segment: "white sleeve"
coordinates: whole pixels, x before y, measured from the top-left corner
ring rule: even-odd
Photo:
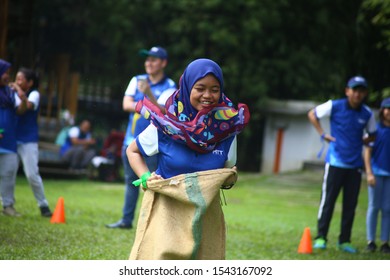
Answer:
[[[79,128],[77,127],[73,127],[69,130],[68,134],[70,138],[78,138],[79,136]]]
[[[28,97],[28,101],[34,104],[34,110],[38,110],[37,109],[39,105],[40,99],[40,95],[38,91],[35,90],[31,92]]]
[[[329,116],[331,115],[332,107],[332,101],[330,100],[322,104],[315,107],[315,113],[316,117],[320,119],[320,118],[324,117]]]
[[[135,77],[133,77],[130,81],[128,86],[125,92],[125,96],[135,96],[137,88],[137,78]]]
[[[176,89],[174,88],[170,88],[166,90],[159,96],[159,97],[157,101],[157,103],[161,105],[165,105],[167,99],[174,93]]]
[[[21,104],[21,100],[18,95],[19,94],[14,93],[15,99],[15,105],[14,103],[15,108],[19,106]]]
[[[225,162],[225,166],[226,168],[230,168],[236,165],[237,157],[237,138],[235,135],[234,139],[231,144],[228,155],[227,161]]]
[[[372,114],[367,124],[366,129],[369,134],[371,134],[375,133],[377,129],[376,120],[374,114]]]
[[[139,144],[146,155],[151,156],[156,154],[159,152],[158,147],[158,132],[156,127],[152,124],[151,123],[148,127],[137,136],[138,142],[137,144]]]

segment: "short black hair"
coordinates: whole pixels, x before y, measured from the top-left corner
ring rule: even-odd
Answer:
[[[20,67],[18,71],[19,72],[23,73],[23,74],[28,81],[33,81],[32,90],[37,89],[38,89],[39,85],[39,80],[38,76],[34,70],[24,67]]]

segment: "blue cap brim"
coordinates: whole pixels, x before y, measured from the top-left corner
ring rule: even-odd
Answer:
[[[143,57],[147,57],[149,56],[158,58],[163,59],[167,59],[167,57],[159,55],[150,51],[145,49],[142,49],[139,51],[139,55]]]

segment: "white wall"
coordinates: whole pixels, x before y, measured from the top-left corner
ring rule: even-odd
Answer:
[[[276,159],[277,134],[279,128],[284,128],[279,168],[279,172],[294,171],[302,169],[304,161],[312,161],[319,160],[323,161],[327,148],[327,144],[320,160],[316,157],[321,148],[322,144],[320,137],[314,128],[308,120],[306,112],[298,114],[269,114],[266,121],[263,145],[261,173],[272,173]],[[324,129],[329,132],[329,119],[322,119],[321,123]]]

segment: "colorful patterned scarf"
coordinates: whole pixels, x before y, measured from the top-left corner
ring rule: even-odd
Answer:
[[[250,116],[248,107],[244,104],[238,103],[238,109],[235,109],[232,102],[223,94],[223,77],[221,68],[214,61],[207,59],[197,59],[188,65],[180,79],[180,88],[172,94],[165,104],[166,114],[162,113],[159,107],[154,105],[151,101],[145,98],[137,103],[136,108],[137,112],[142,114],[145,118],[151,120],[156,127],[174,140],[184,144],[196,151],[202,153],[207,153],[213,151],[218,142],[240,133],[249,122]],[[190,93],[193,86],[199,79],[203,78],[209,74],[213,74],[220,83],[221,93],[219,104],[199,111],[195,110],[190,102]]]

